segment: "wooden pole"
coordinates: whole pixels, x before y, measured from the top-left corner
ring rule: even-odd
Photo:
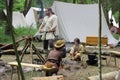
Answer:
[[[15,52],[16,58],[18,65],[19,71],[21,75],[22,80],[25,80],[24,76],[20,62],[18,53],[17,49],[14,35],[13,30],[12,21],[12,17],[10,15],[10,10],[9,12],[10,6],[9,8],[10,4],[12,7],[13,5],[14,0],[6,0],[6,6],[7,12],[7,16],[8,24],[7,22],[8,26],[10,26],[11,35],[13,42],[13,44]],[[12,11],[12,10],[11,9],[11,11]]]
[[[101,11],[101,0],[98,0],[99,6],[99,28],[98,33],[99,31],[98,35],[99,34],[98,44],[99,48],[99,55],[98,53],[99,57],[98,62],[99,74],[99,80],[102,80],[102,72],[101,59],[101,36],[102,24],[102,20],[101,16],[102,18]]]

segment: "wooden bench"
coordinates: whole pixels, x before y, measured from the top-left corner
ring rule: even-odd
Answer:
[[[119,51],[115,51],[111,50],[109,51],[107,51],[113,54],[120,55],[120,52]]]
[[[115,76],[117,75],[117,71],[115,71],[111,72],[102,74],[102,80],[115,80]],[[99,80],[99,76],[97,75],[98,76],[94,76],[88,77],[88,80]]]
[[[114,58],[115,66],[117,66],[116,61],[116,55],[120,55],[120,52],[119,51],[115,51],[111,50],[107,52],[110,53],[110,58],[108,62],[109,65],[110,62],[113,55]]]
[[[43,67],[43,65],[32,64],[28,63],[21,63],[22,66],[31,67],[35,68],[39,68],[42,69]],[[12,66],[18,66],[18,63],[16,62],[9,62],[8,64]]]
[[[54,69],[52,68],[47,68],[43,65],[32,64],[28,63],[21,63],[21,66],[27,67],[38,68],[41,70],[45,71]],[[11,74],[11,80],[13,79],[13,73],[14,67],[17,67],[18,80],[20,80],[20,77],[18,67],[18,63],[16,62],[9,62],[8,64],[12,67]]]
[[[64,80],[63,75],[56,75],[58,76],[54,76],[44,77],[33,77],[32,80]]]

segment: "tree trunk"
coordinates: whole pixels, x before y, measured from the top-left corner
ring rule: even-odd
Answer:
[[[12,19],[12,15],[13,5],[13,1],[15,0],[5,0],[6,4],[7,14],[7,24],[9,27],[11,35],[13,42],[14,49],[16,56],[16,60],[18,64],[18,68],[21,75],[21,80],[25,80],[24,75],[22,70],[22,66],[21,66],[18,53],[16,43],[15,42],[15,38],[13,33],[14,31],[13,32]],[[20,79],[19,78],[19,80],[20,80]]]
[[[105,0],[105,6],[104,4],[105,8],[105,15],[108,26],[109,26],[109,22],[108,13],[108,0]]]
[[[76,0],[73,0],[73,3],[76,3]]]
[[[120,27],[120,9],[119,11],[119,29]]]
[[[32,0],[25,0],[24,9],[23,13],[24,15],[25,17],[30,8],[32,3]]]
[[[25,16],[27,11],[27,8],[28,0],[25,0],[24,7],[23,15]]]
[[[40,10],[41,8],[39,19],[42,19],[44,16],[44,10],[42,0],[39,0],[40,6]]]
[[[80,0],[80,4],[84,4],[84,0]]]
[[[6,22],[9,23],[9,18],[10,20],[11,25],[12,23],[12,14],[13,4],[13,0],[7,0],[6,3],[6,7],[7,13],[6,18]],[[10,28],[11,27],[7,24],[5,28],[5,33],[6,35],[10,35],[11,33]],[[8,16],[8,14],[9,14],[9,15]]]

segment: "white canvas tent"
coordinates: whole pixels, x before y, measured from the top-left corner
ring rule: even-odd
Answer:
[[[18,12],[13,12],[13,21],[12,19],[13,22],[12,23],[14,27],[15,28],[19,27],[23,27],[27,26],[27,24],[23,14],[17,11]]]
[[[21,27],[28,27],[37,28],[37,24],[39,16],[38,12],[42,10],[41,9],[36,7],[31,7],[28,12],[26,16],[24,17],[23,13],[21,13],[18,11],[13,11],[13,21],[12,19],[13,23],[12,23],[14,27],[14,28]],[[5,16],[6,14],[6,10],[4,10]]]
[[[37,24],[39,16],[37,13],[41,10],[40,8],[32,7],[31,7],[27,14],[26,13],[25,19],[28,26],[33,26],[31,27],[36,28],[37,26]]]
[[[81,42],[86,42],[86,37],[89,36],[98,36],[99,19],[99,17],[98,4],[74,4],[61,2],[55,1],[52,6],[53,10],[58,17],[58,35],[64,38],[66,41],[71,42],[77,37],[80,38]],[[110,32],[108,27],[104,16],[103,11],[102,12],[102,36],[108,37],[108,44],[114,44],[118,42],[116,39],[114,39]]]
[[[13,11],[12,16],[12,26],[13,24],[14,28],[21,27],[25,27],[27,24],[23,14],[18,11]],[[7,14],[6,11],[7,10],[4,10],[5,16]]]

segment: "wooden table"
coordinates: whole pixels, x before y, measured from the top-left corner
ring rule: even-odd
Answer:
[[[108,62],[109,65],[110,62],[113,55],[114,58],[115,66],[117,66],[116,61],[116,55],[120,55],[120,52],[119,51],[115,51],[111,50],[107,52],[111,53],[110,54],[110,58]]]
[[[27,63],[21,63],[21,66],[30,67],[35,68],[39,68],[41,70],[45,71],[53,69],[54,68],[47,68],[43,66],[45,65],[40,65]],[[18,63],[16,62],[9,62],[8,64],[12,67],[11,74],[11,80],[13,79],[13,73],[14,67],[17,67],[18,80],[20,80],[19,70],[18,67]]]

